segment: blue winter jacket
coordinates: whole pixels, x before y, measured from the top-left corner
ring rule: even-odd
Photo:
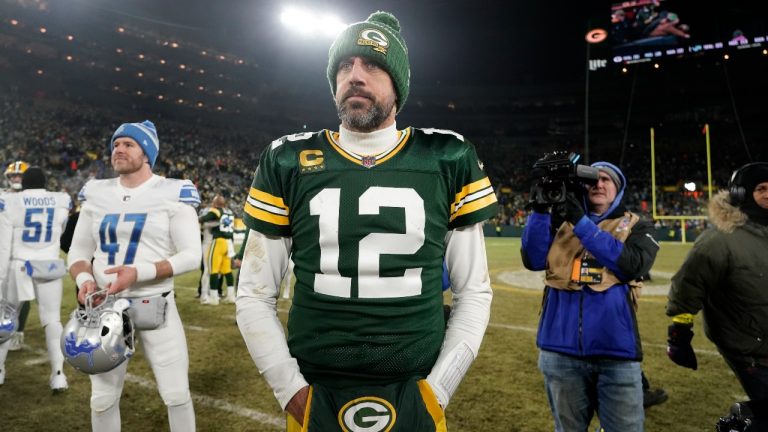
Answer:
[[[599,293],[584,285],[581,290],[575,291],[545,287],[543,304],[537,338],[537,346],[541,349],[579,357],[591,357],[642,360],[642,350],[632,297],[631,289],[627,283],[619,283]],[[624,243],[599,228],[589,215],[584,215],[574,227],[574,232],[586,250],[592,254],[600,264],[611,271],[622,281],[640,280],[649,272],[659,248],[658,244],[652,237],[653,228],[651,224],[642,220],[637,222]],[[536,271],[545,269],[547,258],[556,230],[562,222],[548,213],[533,212],[529,217],[523,233],[521,254],[526,268]],[[622,204],[618,203],[600,220],[623,217],[626,210]]]

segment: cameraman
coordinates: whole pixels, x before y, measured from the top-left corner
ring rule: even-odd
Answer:
[[[729,188],[714,196],[709,205],[709,218],[715,228],[706,231],[699,237],[672,281],[666,312],[673,319],[669,328],[668,355],[676,364],[696,370],[697,366],[696,356],[691,346],[693,315],[704,309],[704,332],[715,345],[740,382],[751,400],[768,400],[768,287],[766,283],[766,270],[768,266],[768,162],[749,163],[735,171],[729,183]],[[768,430],[768,426],[764,422],[761,429],[751,430]]]
[[[601,425],[607,431],[635,432],[643,430],[644,415],[640,365],[642,350],[635,313],[641,284],[638,280],[650,270],[659,247],[652,235],[653,227],[625,208],[621,202],[627,181],[619,168],[607,162],[596,162],[590,166],[599,169],[599,177],[595,185],[572,187],[563,203],[554,204],[551,211],[545,203],[536,203],[523,232],[521,253],[525,267],[531,270],[546,270],[544,297],[537,340],[540,351],[539,361],[557,432],[586,430],[597,407]]]

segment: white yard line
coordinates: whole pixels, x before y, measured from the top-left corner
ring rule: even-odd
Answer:
[[[535,328],[523,326],[505,324],[493,323],[488,323],[489,327],[495,327],[502,328],[510,330],[522,331],[536,333],[537,329]]]
[[[286,424],[284,418],[265,413],[252,409],[236,405],[223,400],[218,399],[203,395],[192,393],[192,399],[196,404],[229,412],[245,418],[249,418],[260,423],[270,425],[279,428],[285,428]],[[147,389],[156,390],[156,383],[152,380],[127,373],[126,379],[127,381]]]
[[[273,426],[278,429],[284,429],[286,426],[285,418],[227,402],[227,401],[200,394],[192,393],[192,399],[197,405],[229,412],[238,416],[250,419],[265,425]],[[146,389],[157,391],[157,385],[153,380],[128,373],[125,380]],[[47,351],[24,345],[23,349],[27,350],[44,358],[44,362],[47,362]],[[38,359],[32,359],[25,364],[38,361]]]

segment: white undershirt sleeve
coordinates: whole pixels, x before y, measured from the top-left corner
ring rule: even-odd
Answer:
[[[81,261],[85,261],[91,263],[97,244],[90,231],[92,224],[92,218],[90,213],[83,208],[80,213],[78,219],[73,235],[72,242],[67,257],[68,269],[75,263]]]
[[[11,250],[13,238],[13,226],[5,210],[4,212],[0,212],[0,290],[5,288],[7,284],[8,271],[10,267]],[[0,292],[0,299],[5,298],[6,295],[1,291]]]
[[[468,369],[477,356],[489,319],[492,294],[486,256],[482,223],[459,228],[449,232],[446,236],[446,262],[449,272],[453,297],[452,310],[448,323],[444,341],[437,360],[427,379],[442,407],[446,407]]]
[[[173,270],[173,275],[178,275],[190,271],[198,269],[202,258],[202,249],[200,236],[192,233],[200,233],[200,228],[196,212],[194,208],[186,204],[178,203],[179,207],[170,218],[170,233],[172,242],[175,245],[176,253],[168,259]]]
[[[308,384],[301,373],[296,359],[291,356],[282,324],[277,315],[277,301],[281,280],[288,266],[292,240],[288,237],[267,236],[251,229],[246,244],[240,274],[237,296],[237,322],[250,354],[258,369],[272,389],[280,405],[284,409],[297,391]]]

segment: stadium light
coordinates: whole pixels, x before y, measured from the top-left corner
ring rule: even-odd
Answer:
[[[280,19],[283,24],[290,29],[305,35],[311,35],[319,33],[332,38],[342,31],[347,25],[341,22],[340,19],[330,14],[319,14],[305,9],[301,9],[293,7],[288,7],[280,14]]]

